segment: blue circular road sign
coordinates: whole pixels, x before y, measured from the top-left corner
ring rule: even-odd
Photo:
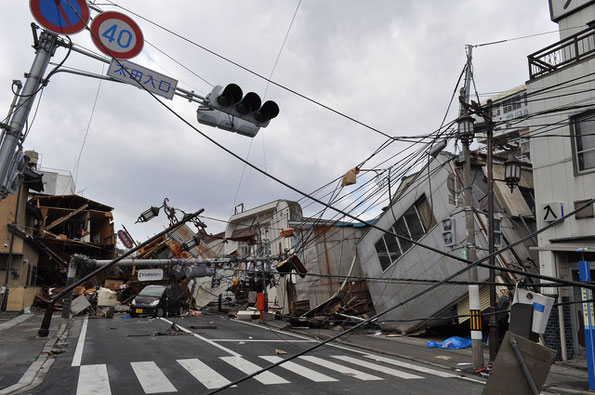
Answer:
[[[37,22],[46,29],[59,34],[72,34],[77,33],[84,29],[89,20],[90,14],[89,8],[85,0],[30,0],[30,9]]]

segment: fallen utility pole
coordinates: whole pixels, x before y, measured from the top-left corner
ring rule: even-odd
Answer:
[[[164,266],[180,264],[193,264],[197,265],[206,264],[220,264],[244,262],[255,261],[271,261],[284,259],[284,256],[268,256],[266,257],[236,257],[214,258],[210,258],[204,259],[200,258],[178,259],[179,258],[171,259],[123,259],[114,265],[119,267],[136,265],[137,266]],[[95,265],[95,266],[102,267],[112,262],[111,260],[95,260],[89,259],[86,261]]]
[[[181,226],[190,220],[196,217],[202,213],[205,209],[201,209],[192,214],[185,215],[181,221],[168,227],[151,238],[135,247],[127,251],[122,255],[116,258],[105,265],[98,268],[82,278],[66,287],[59,293],[51,299],[46,308],[46,311],[40,328],[38,332],[38,337],[47,337],[49,333],[49,329],[53,312],[54,311],[55,303],[76,287],[84,283],[98,274],[111,267],[128,256],[152,242]]]

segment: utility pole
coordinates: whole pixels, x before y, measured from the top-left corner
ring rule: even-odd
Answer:
[[[36,95],[44,84],[43,77],[51,58],[59,44],[59,40],[57,35],[43,30],[40,35],[39,39],[35,38],[35,44],[36,54],[30,71],[26,76],[26,80],[23,88],[19,96],[18,102],[8,125],[2,124],[3,134],[3,138],[0,147],[0,194],[3,198],[8,194],[7,187],[9,180],[7,180],[10,165],[14,157],[17,146],[22,144],[23,135],[22,131],[31,109]],[[33,29],[35,36],[37,30]]]
[[[488,107],[485,116],[488,127],[486,131],[487,135],[487,152],[488,202],[488,253],[490,257],[488,263],[491,267],[489,270],[490,294],[489,323],[489,361],[491,365],[494,362],[499,348],[498,329],[498,325],[495,314],[496,310],[496,300],[495,271],[493,268],[495,261],[493,254],[495,250],[494,229],[494,198],[493,159],[493,138],[492,115],[492,102],[488,99]]]
[[[459,129],[460,137],[463,146],[464,162],[464,206],[466,225],[466,239],[467,259],[473,262],[477,261],[477,255],[475,241],[475,234],[473,200],[472,192],[473,188],[471,174],[471,168],[470,145],[473,139],[473,122],[469,112],[468,105],[470,102],[470,94],[472,70],[472,45],[466,45],[467,60],[464,93],[464,96],[461,101]],[[484,367],[483,346],[481,324],[481,314],[478,279],[477,268],[473,267],[469,272],[469,281],[475,285],[468,285],[469,295],[470,323],[472,346],[472,360],[474,369],[478,370]]]

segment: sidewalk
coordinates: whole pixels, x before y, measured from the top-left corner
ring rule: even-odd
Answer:
[[[471,348],[458,350],[448,350],[426,347],[428,341],[433,340],[440,342],[445,339],[433,339],[408,336],[376,335],[362,331],[346,335],[339,343],[382,354],[395,356],[405,359],[466,374],[477,379],[482,379],[475,374],[471,365],[472,359],[472,353]],[[595,391],[588,390],[588,373],[586,359],[581,357],[565,362],[559,362],[552,365],[543,391],[554,394],[595,394]],[[286,330],[321,340],[325,340],[339,334],[335,330],[297,328]],[[283,321],[266,321],[266,325],[276,329],[282,329],[288,325]],[[484,352],[484,359],[488,362],[489,356],[487,348]]]
[[[49,337],[39,338],[37,334],[43,318],[43,313],[24,314],[20,315],[2,312],[0,316],[0,394],[11,392],[6,390],[19,383],[19,387],[25,388],[27,383],[31,383],[34,379],[39,379],[38,372],[47,367],[54,361],[50,358],[54,352],[58,352],[56,348],[60,345],[56,343],[59,336],[65,329],[59,314],[54,314],[50,328]]]

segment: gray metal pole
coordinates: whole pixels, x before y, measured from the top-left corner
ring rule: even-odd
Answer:
[[[58,45],[58,36],[43,30],[40,36],[36,50],[37,50],[30,72],[25,76],[27,77],[12,117],[0,146],[0,181],[2,184],[0,187],[0,194],[3,198],[8,194],[5,184],[8,170],[15,153],[15,149],[23,136],[22,131],[31,109],[36,95],[42,85],[43,76],[51,59]]]
[[[66,319],[70,319],[70,310],[72,299],[73,294],[73,290],[71,288],[64,296],[62,306],[62,312],[61,317]],[[66,287],[68,287],[74,283],[76,275],[77,269],[77,258],[73,256],[69,262],[69,270],[68,268]]]
[[[464,197],[466,228],[466,245],[468,253],[467,259],[473,262],[477,260],[477,255],[475,241],[475,232],[473,202],[472,189],[470,146],[470,140],[467,144],[463,143],[463,151],[465,159],[464,168]],[[472,344],[472,360],[474,369],[478,370],[484,367],[483,348],[483,343],[481,327],[481,313],[479,291],[479,285],[468,285],[469,293],[470,324]],[[467,44],[467,66],[465,84],[465,103],[469,104],[470,98],[471,79],[472,71],[472,46]],[[473,267],[469,272],[469,281],[473,283],[477,283],[478,279],[477,267]],[[461,116],[468,115],[468,111],[465,105],[461,107]]]

